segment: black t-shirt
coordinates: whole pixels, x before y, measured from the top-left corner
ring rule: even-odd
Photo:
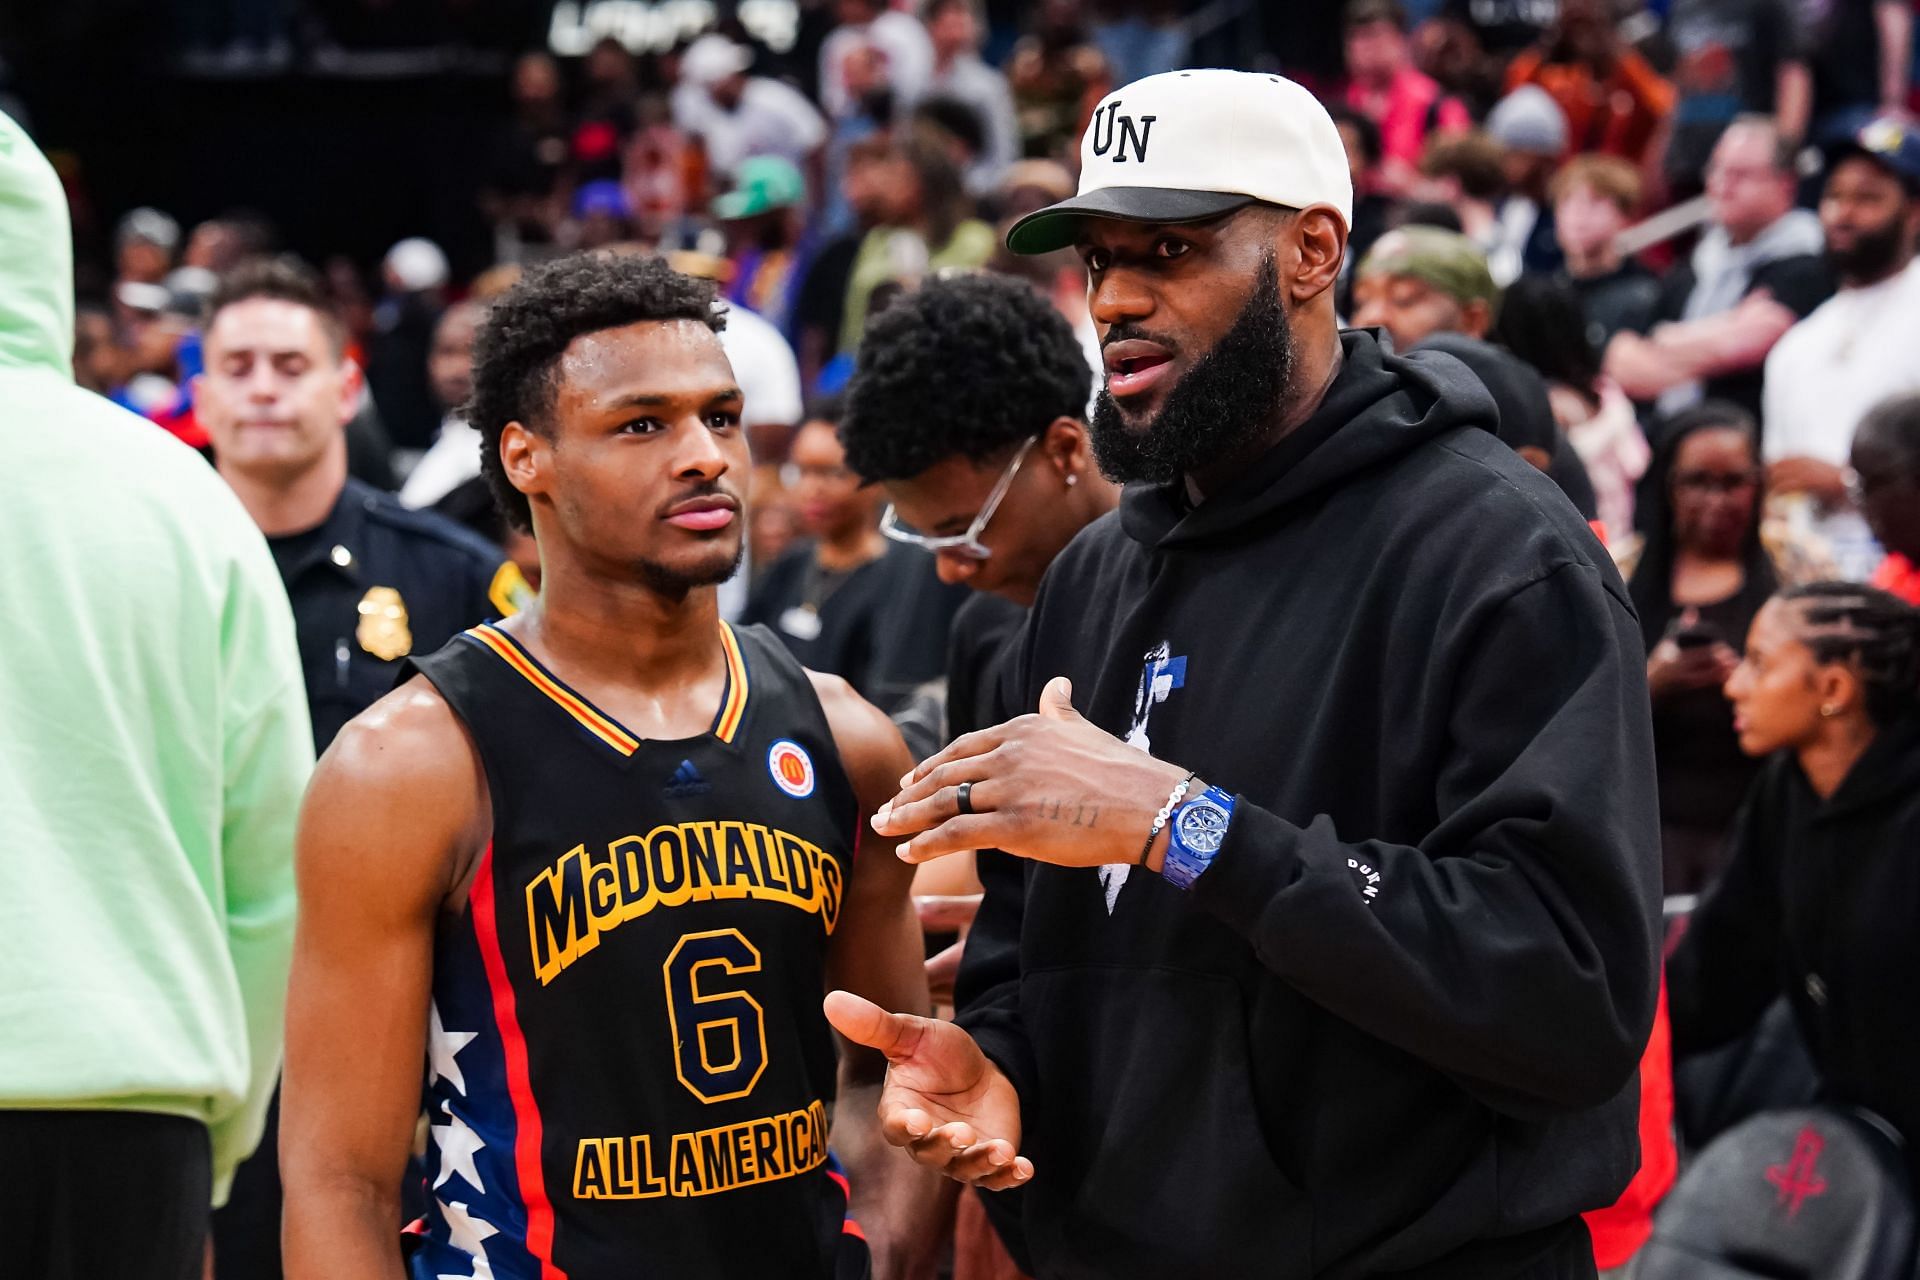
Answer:
[[[1636,261],[1629,260],[1609,274],[1581,279],[1563,275],[1562,279],[1580,299],[1587,321],[1587,338],[1596,351],[1602,351],[1615,334],[1624,331],[1644,334],[1652,325],[1661,300],[1661,279]]]
[[[948,654],[948,724],[950,739],[1002,722],[1010,714],[1015,714],[1009,685],[1018,639],[1029,610],[1001,597],[977,591],[957,610],[951,626]]]
[[[1679,92],[1666,168],[1670,176],[1697,181],[1722,130],[1736,115],[1749,112],[1772,113],[1779,64],[1798,55],[1794,14],[1787,0],[1674,0],[1665,30],[1675,58],[1673,80]]]
[[[1809,28],[1806,45],[1813,76],[1813,111],[1816,121],[1821,114],[1849,107],[1871,107],[1879,101],[1880,39],[1873,12],[1879,0],[1831,0],[1824,17]]]
[[[916,686],[943,675],[949,625],[966,592],[964,588],[949,588],[938,582],[931,555],[918,548],[890,541],[881,557],[841,574],[820,569],[812,542],[803,542],[773,564],[751,593],[741,621],[767,625],[807,668],[844,677],[867,699],[889,713],[903,704]]]
[[[843,324],[847,288],[862,237],[854,234],[829,243],[814,258],[809,266],[794,307],[793,328],[796,336],[809,330],[823,332],[829,345],[823,352],[823,358],[829,359],[838,352],[834,348]]]
[[[1762,265],[1753,271],[1746,294],[1762,289],[1803,319],[1834,293],[1834,280],[1822,255],[1810,254],[1782,258]],[[1760,418],[1764,368],[1757,366],[1705,380],[1705,397],[1730,400]],[[1687,300],[1695,285],[1695,276],[1689,264],[1681,263],[1667,276],[1655,319],[1659,321],[1678,321],[1683,317]]]

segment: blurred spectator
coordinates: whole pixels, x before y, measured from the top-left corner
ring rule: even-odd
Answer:
[[[892,171],[893,148],[885,137],[870,137],[849,148],[840,190],[855,227],[851,232],[835,235],[822,245],[809,264],[794,308],[792,328],[803,384],[809,391],[817,389],[823,371],[839,356],[851,273],[867,233],[880,223],[890,203],[886,184]]]
[[[428,383],[443,414],[435,440],[409,474],[398,495],[402,504],[410,508],[433,507],[455,488],[480,474],[480,434],[465,421],[464,410],[472,391],[472,343],[487,308],[483,303],[468,301],[449,306],[436,324],[428,360]]]
[[[1738,747],[1732,715],[1719,690],[1736,665],[1752,620],[1779,582],[1761,538],[1760,469],[1752,417],[1737,405],[1709,401],[1681,414],[1670,424],[1648,472],[1640,518],[1645,541],[1625,567],[1647,650],[1661,810],[1664,884],[1668,894],[1697,893],[1714,881],[1724,863],[1730,825],[1756,769]]]
[[[1500,146],[1505,195],[1498,205],[1491,241],[1487,244],[1489,267],[1496,282],[1504,288],[1524,271],[1551,272],[1562,264],[1553,226],[1553,210],[1548,194],[1549,181],[1567,147],[1567,123],[1564,114],[1548,94],[1535,85],[1522,85],[1503,98],[1489,115],[1485,127],[1490,138]]]
[[[1500,298],[1480,249],[1460,233],[1427,226],[1404,226],[1382,236],[1356,273],[1353,295],[1355,327],[1384,327],[1395,350],[1406,352],[1421,348],[1441,350],[1468,365],[1494,398],[1499,420],[1485,425],[1520,456],[1552,478],[1586,519],[1596,518],[1596,496],[1575,451],[1557,428],[1545,379],[1520,360],[1487,344]]]
[[[945,269],[982,267],[992,256],[996,246],[992,227],[974,217],[959,172],[936,143],[922,135],[911,135],[884,143],[877,196],[878,223],[863,237],[851,269],[837,350],[849,354],[857,347],[876,291],[891,281],[911,288],[928,274]]]
[[[496,229],[496,253],[503,258],[515,255],[520,245],[550,243],[563,206],[560,193],[569,158],[569,127],[559,70],[551,56],[539,51],[523,54],[514,64],[510,82],[513,112],[494,145],[482,197],[482,207]]]
[[[923,98],[915,106],[906,123],[907,129],[929,135],[944,146],[949,158],[965,177],[970,198],[979,196],[973,185],[975,171],[982,159],[986,143],[986,135],[982,121],[970,106],[954,98],[936,95]]]
[[[1058,159],[1071,163],[1077,160],[1078,143],[1096,105],[1116,83],[1104,56],[1090,43],[1083,23],[1082,0],[1043,0],[1034,16],[1034,30],[1017,43],[1007,64],[1007,75],[1014,99],[1025,156]]]
[[[1105,58],[1117,85],[1193,64],[1188,62],[1190,42],[1183,9],[1190,8],[1176,0],[1102,0],[1096,6],[1091,31],[1092,41]]]
[[[711,212],[725,230],[732,275],[724,293],[728,300],[751,309],[786,334],[791,333],[797,301],[810,261],[811,244],[805,221],[806,186],[801,172],[792,162],[777,156],[755,156],[744,162],[736,173],[734,189],[714,199]]]
[[[181,238],[181,230],[177,220],[156,209],[143,207],[132,210],[120,220],[114,235],[118,283],[160,284],[172,269]]]
[[[570,142],[570,155],[575,177],[581,180],[618,177],[618,151],[636,127],[635,108],[640,97],[641,83],[634,56],[618,39],[608,35],[595,42],[583,62],[584,97]]]
[[[1920,1048],[1920,1021],[1913,1017],[1914,986],[1920,979],[1920,886],[1911,852],[1920,844],[1920,612],[1885,593],[1848,583],[1823,583],[1790,590],[1769,601],[1751,626],[1746,657],[1727,683],[1743,751],[1767,759],[1743,811],[1726,875],[1696,910],[1667,967],[1675,1056],[1717,1047],[1745,1033],[1783,995],[1819,1074],[1822,1095],[1839,1104],[1866,1108],[1899,1133],[1910,1173],[1920,1177],[1920,1081],[1911,1067]]]
[[[1470,34],[1478,48],[1503,61],[1539,43],[1550,34],[1561,12],[1561,0],[1444,0],[1439,19],[1458,24]]]
[[[750,493],[747,561],[750,567],[750,588],[759,584],[768,567],[778,562],[803,535],[794,496],[784,477],[785,465],[776,463],[755,463]]]
[[[1020,137],[1011,90],[1005,77],[980,58],[981,27],[975,0],[931,0],[924,15],[933,50],[933,70],[927,85],[927,96],[950,98],[969,107],[981,123],[984,140],[978,159],[966,172],[968,188],[976,197],[985,196],[996,186],[1006,168],[1020,156]]]
[[[499,547],[519,572],[524,582],[527,600],[538,594],[541,582],[541,568],[537,543],[532,534],[513,525],[501,511],[485,477],[475,475],[456,486],[433,505],[433,510]]]
[[[674,123],[671,99],[659,94],[647,94],[636,106],[637,129],[627,142],[622,153],[620,184],[627,200],[636,237],[647,243],[681,243],[692,238],[704,224],[702,203],[709,187],[709,169],[702,143]]]
[[[1388,214],[1393,205],[1392,197],[1386,193],[1381,173],[1384,155],[1380,130],[1371,119],[1351,107],[1337,106],[1329,109],[1345,145],[1353,187],[1353,217],[1343,271],[1350,276],[1352,265],[1362,259],[1372,244],[1387,227]]]
[[[792,495],[806,537],[766,571],[753,590],[741,620],[769,626],[806,667],[844,677],[864,696],[884,710],[896,710],[918,685],[942,673],[948,624],[960,600],[950,592],[931,591],[931,557],[923,550],[885,539],[876,525],[883,492],[865,485],[848,467],[832,421],[818,417],[803,424],[794,439],[788,462],[795,476]]]
[[[1790,497],[1805,505],[1842,576],[1860,581],[1872,573],[1881,554],[1848,492],[1846,470],[1855,427],[1873,406],[1897,393],[1920,389],[1920,361],[1915,358],[1913,336],[1920,331],[1920,272],[1912,268],[1915,236],[1920,232],[1920,135],[1902,123],[1887,119],[1868,125],[1853,144],[1835,153],[1818,212],[1826,237],[1826,258],[1838,278],[1839,290],[1781,338],[1766,359],[1763,446],[1770,502]]]
[[[1913,53],[1913,10],[1910,0],[1825,0],[1804,7],[1805,46],[1812,73],[1812,124],[1808,140],[1823,146],[1846,142],[1877,115],[1902,115],[1909,112]]]
[[[274,229],[261,214],[231,212],[218,218],[207,220],[197,225],[190,236],[181,260],[183,266],[200,268],[219,276],[231,270],[246,258],[271,252],[275,243]]]
[[[1803,51],[1795,0],[1671,0],[1664,32],[1675,58],[1673,76],[1677,97],[1664,163],[1667,186],[1679,196],[1697,193],[1713,148],[1726,126],[1742,114],[1773,114],[1780,136],[1791,145],[1807,137],[1813,84]]]
[[[102,396],[108,395],[119,382],[119,367],[116,338],[111,315],[101,307],[81,305],[76,311],[75,338],[71,361],[74,381],[83,389]]]
[[[1414,66],[1404,13],[1397,0],[1351,0],[1345,14],[1346,105],[1372,121],[1378,128],[1381,158],[1375,180],[1377,191],[1390,196],[1406,193],[1414,184],[1419,162],[1430,135],[1463,132],[1471,127],[1471,118],[1460,100],[1445,95],[1437,83]]]
[[[1920,605],[1920,394],[1910,393],[1887,399],[1868,413],[1855,433],[1850,460],[1856,476],[1857,501],[1874,534],[1888,553],[1872,579],[1872,585],[1895,594],[1910,604]]]
[[[1673,110],[1675,91],[1642,56],[1620,38],[1607,0],[1560,0],[1558,21],[1540,42],[1514,59],[1507,72],[1507,90],[1536,82],[1556,100],[1566,117],[1572,150],[1617,155],[1639,164],[1647,159],[1657,131]]]
[[[743,162],[754,156],[776,155],[815,175],[816,187],[821,173],[819,153],[829,133],[820,113],[800,92],[779,81],[746,74],[752,60],[752,52],[720,35],[708,34],[694,41],[680,57],[680,82],[672,98],[674,124],[703,142],[712,174],[723,183],[732,179]]]
[[[777,461],[786,458],[793,431],[802,419],[804,398],[797,361],[790,345],[774,325],[744,305],[736,304],[727,308],[727,323],[719,336],[743,395],[742,424],[747,433],[756,461]],[[715,282],[724,289],[730,268],[729,260],[693,250],[667,254],[667,262],[676,270]],[[722,604],[726,607],[733,584],[722,586]]]
[[[1396,351],[1410,351],[1435,332],[1460,333],[1476,339],[1484,338],[1492,327],[1500,295],[1480,250],[1461,234],[1430,227],[1408,226],[1383,235],[1357,270],[1353,292],[1353,327],[1379,326],[1386,330]]]
[[[1524,276],[1503,291],[1492,339],[1546,378],[1554,418],[1579,457],[1595,492],[1595,510],[1610,543],[1632,531],[1635,487],[1648,468],[1651,452],[1632,404],[1619,387],[1601,373],[1597,350],[1590,340],[1579,297],[1565,284],[1548,277]]]
[[[898,106],[910,105],[928,83],[934,70],[935,53],[927,31],[911,13],[890,7],[886,0],[834,0],[839,26],[821,43],[819,101],[830,119],[850,113],[859,107],[857,87],[849,84],[847,60],[859,50],[867,47],[880,56],[880,79],[894,87]]]
[[[1661,294],[1660,280],[1637,260],[1623,256],[1618,246],[1619,235],[1632,221],[1640,206],[1642,186],[1638,173],[1626,162],[1615,157],[1582,155],[1567,162],[1551,181],[1548,192],[1554,208],[1554,233],[1563,255],[1563,274],[1582,304],[1588,340],[1596,352],[1603,352],[1614,334],[1624,330],[1642,334],[1652,325]]]
[[[1428,147],[1420,162],[1421,179],[1412,193],[1420,202],[1438,202],[1450,206],[1458,217],[1459,229],[1484,251],[1497,242],[1500,236],[1498,211],[1507,194],[1504,149],[1485,134],[1477,132],[1436,139]]]
[[[382,266],[383,295],[374,310],[374,331],[368,338],[366,377],[385,432],[396,448],[417,453],[429,446],[442,418],[428,387],[426,370],[433,329],[443,306],[450,268],[443,251],[429,239],[413,237],[397,242],[388,252]]]
[[[568,226],[562,238],[573,248],[591,250],[629,242],[635,238],[633,210],[622,184],[612,179],[599,179],[582,185],[574,193]]]
[[[235,1166],[256,1146],[277,1069],[295,908],[292,855],[295,819],[312,758],[285,596],[246,513],[194,453],[71,382],[68,358],[73,318],[71,229],[55,172],[15,123],[0,119],[0,431],[11,465],[0,487],[0,542],[16,551],[0,589],[11,640],[0,670],[0,801],[9,829],[0,846],[0,931],[8,975],[0,1016],[0,1224],[7,1237],[8,1274],[65,1280],[110,1276],[159,1280],[202,1275],[211,1205],[225,1202]]]
[[[1646,336],[1624,331],[1614,334],[1605,353],[1604,368],[1636,401],[1654,400],[1663,414],[1675,413],[1707,396],[1732,401],[1756,416],[1760,410],[1763,364],[1770,349],[1788,329],[1832,293],[1831,277],[1822,257],[1824,237],[1816,215],[1794,207],[1794,153],[1768,117],[1742,117],[1730,125],[1715,148],[1706,179],[1714,218],[1687,261],[1675,267],[1665,280],[1655,328]]]

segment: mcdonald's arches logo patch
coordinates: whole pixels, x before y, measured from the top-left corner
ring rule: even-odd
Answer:
[[[815,789],[815,771],[810,756],[801,746],[790,740],[782,739],[773,743],[769,751],[768,762],[769,771],[776,785],[789,796],[800,799],[810,796]]]

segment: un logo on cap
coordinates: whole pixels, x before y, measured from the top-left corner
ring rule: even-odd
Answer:
[[[1112,163],[1122,163],[1128,161],[1128,150],[1130,145],[1137,161],[1144,163],[1152,124],[1158,119],[1156,115],[1141,116],[1137,127],[1135,117],[1119,115],[1122,101],[1116,100],[1096,110],[1090,123],[1092,152],[1096,157],[1105,156],[1110,149],[1114,149],[1116,128],[1118,132],[1118,147]]]

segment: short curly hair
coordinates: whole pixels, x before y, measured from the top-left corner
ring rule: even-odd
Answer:
[[[694,320],[719,333],[725,320],[712,283],[674,271],[659,258],[585,251],[560,258],[532,270],[494,301],[474,340],[473,394],[465,410],[468,421],[481,435],[482,471],[503,514],[516,528],[532,531],[530,504],[506,477],[498,451],[504,425],[515,421],[543,434],[551,434],[550,415],[557,390],[555,371],[560,356],[577,337],[640,322]]]
[[[1093,378],[1080,343],[1066,319],[1026,284],[1005,276],[971,274],[934,279],[870,321],[860,345],[839,428],[849,466],[868,482],[912,477],[955,455],[986,463],[1010,446],[1039,435],[1056,417],[1084,418]]]

